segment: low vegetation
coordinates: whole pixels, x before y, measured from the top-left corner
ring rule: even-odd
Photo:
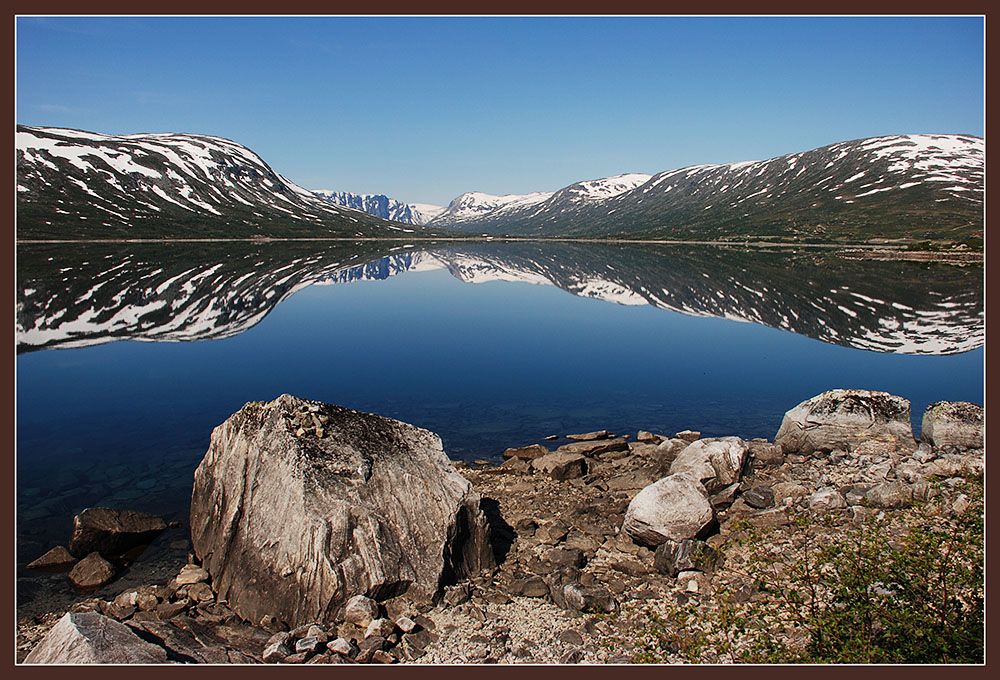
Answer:
[[[804,516],[796,517],[800,539],[793,550],[781,551],[750,525],[742,527],[740,543],[750,548],[751,558],[736,569],[752,586],[748,588],[719,587],[713,594],[714,606],[708,613],[691,602],[641,613],[648,621],[635,642],[634,662],[641,663],[689,662],[778,663],[982,663],[984,659],[984,562],[983,479],[969,476],[961,483],[962,505],[946,507],[933,500],[903,513],[872,518],[855,528],[842,527],[841,539],[826,541],[810,529]]]

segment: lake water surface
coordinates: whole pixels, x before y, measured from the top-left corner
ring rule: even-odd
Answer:
[[[185,522],[193,472],[207,448],[211,430],[247,402],[289,393],[400,419],[439,433],[452,459],[499,461],[504,448],[538,442],[546,435],[605,429],[633,435],[640,428],[668,435],[690,427],[710,436],[774,437],[785,410],[827,389],[844,387],[884,390],[910,399],[916,433],[924,407],[940,399],[983,403],[983,267],[850,260],[830,252],[705,247],[530,243],[398,244],[371,243],[34,245],[18,247],[16,398],[18,566],[68,539],[72,516],[86,506],[107,505],[148,511]]]

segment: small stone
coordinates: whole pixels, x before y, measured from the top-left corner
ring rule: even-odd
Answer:
[[[189,585],[208,581],[210,577],[208,571],[201,567],[191,565],[187,565],[181,569],[176,578],[178,585]]]
[[[310,655],[310,652],[298,652],[284,657],[281,663],[290,664],[304,664]]]
[[[123,607],[136,606],[138,596],[138,592],[135,590],[127,590],[120,593],[112,600],[114,604],[119,607]]]
[[[680,439],[685,441],[691,443],[701,438],[701,432],[697,431],[688,430],[684,430],[675,434],[673,438]]]
[[[899,508],[908,505],[912,499],[912,488],[904,482],[898,481],[880,483],[869,490],[865,495],[865,499],[871,506],[881,508]]]
[[[435,622],[431,619],[423,615],[418,615],[413,617],[413,619],[418,625],[421,629],[430,631],[436,628]]]
[[[560,481],[581,477],[587,473],[587,465],[586,458],[579,454],[558,451],[532,460],[532,468],[548,474],[553,480]]]
[[[594,612],[609,613],[615,611],[617,605],[612,595],[607,589],[597,586],[584,586],[578,583],[570,583],[563,587],[562,595],[567,608],[582,612]]]
[[[386,638],[393,632],[395,625],[391,620],[384,618],[379,618],[371,621],[366,630],[365,635],[366,638],[377,636]]]
[[[635,439],[639,442],[657,444],[661,443],[665,438],[647,431],[639,430]]]
[[[511,594],[534,598],[547,596],[549,593],[549,587],[541,577],[536,576],[523,579],[516,579],[512,581],[509,590]]]
[[[418,628],[418,624],[412,619],[406,616],[401,616],[396,620],[395,625],[405,634],[412,633]]]
[[[445,604],[449,606],[456,606],[468,601],[470,597],[470,589],[468,583],[445,587],[444,598]]]
[[[602,430],[580,434],[572,434],[566,435],[566,438],[577,441],[587,441],[600,440],[609,438],[610,434],[607,430]]]
[[[559,633],[558,638],[561,641],[565,643],[578,646],[583,645],[583,639],[581,634],[575,630],[565,630]]]
[[[265,648],[262,654],[262,660],[266,663],[279,663],[283,661],[293,653],[283,641],[276,641],[268,644]]]
[[[530,518],[522,518],[517,521],[514,528],[516,533],[520,536],[530,536],[534,535],[538,525],[536,521]]]
[[[343,617],[346,622],[352,623],[362,627],[367,627],[372,621],[378,617],[378,605],[374,600],[364,595],[356,595],[347,602],[344,609]]]
[[[758,509],[765,509],[774,506],[775,498],[774,493],[770,488],[759,486],[747,490],[742,495],[743,500],[752,507]]]
[[[95,551],[89,554],[78,562],[69,573],[69,579],[73,585],[82,590],[95,589],[109,582],[115,577],[116,573],[114,566]]]
[[[384,650],[388,645],[388,641],[384,638],[380,636],[374,636],[363,639],[359,644],[359,652],[356,659],[361,663],[366,663],[370,662],[374,652],[378,650]]]
[[[809,497],[808,502],[809,509],[815,511],[826,511],[846,507],[847,503],[843,495],[837,489],[825,489],[816,492]]]
[[[578,664],[583,658],[584,654],[582,649],[576,648],[565,653],[560,659],[560,664]]]
[[[549,454],[551,452],[547,448],[538,444],[533,444],[528,446],[515,448],[509,448],[504,451],[502,456],[505,460],[513,458],[524,460],[532,460]]]
[[[40,557],[28,564],[26,568],[37,569],[41,569],[57,571],[70,569],[77,559],[73,557],[65,547],[60,545],[54,547]]]
[[[136,595],[136,607],[140,610],[147,611],[156,610],[160,602],[156,596],[149,593],[141,593]]]
[[[556,565],[565,566],[583,567],[586,561],[583,551],[579,549],[572,549],[556,548],[548,551],[545,556],[548,561]]]
[[[339,655],[352,658],[357,655],[359,651],[358,647],[353,644],[349,641],[342,637],[339,637],[334,640],[327,643],[327,648]]]
[[[695,571],[714,572],[722,560],[721,554],[716,550],[708,546],[705,542],[687,539],[679,542],[669,540],[659,546],[654,554],[654,566],[657,571],[675,578],[680,572]]]
[[[268,647],[276,643],[281,643],[288,644],[292,638],[291,633],[287,631],[279,631],[271,636],[266,642],[265,647]]]
[[[174,602],[173,603],[165,602],[158,605],[156,609],[158,616],[160,620],[167,620],[183,612],[188,607],[188,603],[185,599],[184,601]]]
[[[323,643],[318,637],[310,636],[298,640],[295,645],[295,650],[297,653],[304,652],[316,653],[320,648]]]
[[[107,602],[101,601],[100,606],[100,611],[106,616],[121,621],[127,619],[133,615],[137,610],[135,606],[127,604],[119,605],[113,602]]]
[[[557,521],[539,528],[535,532],[535,536],[543,545],[555,545],[564,539],[569,534],[569,527],[563,522]]]
[[[375,663],[384,664],[392,664],[396,663],[396,659],[390,654],[382,650],[375,650],[371,656],[371,661]]]
[[[710,498],[710,503],[715,507],[720,507],[727,506],[733,503],[735,496],[741,485],[741,482],[735,482],[713,494]]]
[[[214,594],[210,586],[204,582],[198,582],[188,586],[188,597],[197,602],[207,602],[214,599]]]

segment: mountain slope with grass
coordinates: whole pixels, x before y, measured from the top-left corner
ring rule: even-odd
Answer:
[[[730,239],[770,237],[784,239],[855,242],[882,239],[958,240],[982,237],[983,225],[985,147],[983,138],[964,135],[899,135],[850,141],[760,161],[686,167],[649,176],[625,175],[634,185],[611,178],[579,183],[533,201],[509,201],[492,209],[445,211],[429,225],[472,232],[542,237],[559,236],[640,239]],[[613,185],[622,190],[586,191],[586,185]]]
[[[18,126],[16,131],[17,237],[21,239],[151,238],[354,237],[396,237],[425,235],[435,232],[384,220],[369,214],[330,203],[284,178],[251,150],[224,138],[189,134],[156,134],[106,135],[67,129]]]

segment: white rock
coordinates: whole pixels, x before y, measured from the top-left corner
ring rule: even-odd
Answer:
[[[669,539],[679,542],[688,538],[693,538],[715,522],[715,512],[710,502],[708,492],[696,477],[686,473],[670,475],[642,489],[630,502],[623,523],[622,530],[636,541],[651,546],[656,546]]]
[[[165,649],[140,638],[129,628],[123,624],[95,612],[71,612],[64,615],[25,659],[25,664],[162,664],[167,662]]]
[[[785,453],[797,453],[808,455],[814,451],[851,450],[863,441],[883,435],[895,436],[910,449],[915,447],[910,420],[910,401],[885,392],[851,389],[837,389],[828,391],[802,402],[785,414],[775,440]]]

